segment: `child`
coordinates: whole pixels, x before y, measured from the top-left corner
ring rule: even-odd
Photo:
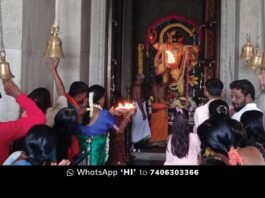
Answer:
[[[200,141],[197,135],[197,134],[191,132],[188,121],[189,117],[188,118],[188,113],[185,109],[181,109],[177,108],[175,113],[174,115],[174,119],[172,128],[171,133],[173,134],[169,136],[168,145],[167,143],[166,160],[164,164],[165,165],[198,165],[198,158],[200,151]]]

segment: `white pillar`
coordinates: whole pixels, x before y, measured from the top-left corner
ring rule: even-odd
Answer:
[[[105,77],[106,69],[105,64],[106,66],[106,51],[107,31],[106,26],[107,20],[106,21],[107,13],[107,0],[91,0],[91,24],[90,41],[89,72],[89,85],[98,84],[104,86],[105,86]]]
[[[23,92],[28,93],[39,86],[48,88],[53,95],[54,91],[53,82],[49,69],[49,59],[43,57],[47,44],[48,39],[50,35],[50,28],[54,21],[55,13],[55,0],[3,0],[2,5],[4,28],[4,36],[7,53],[6,57],[11,66],[12,71],[16,77],[14,79],[21,87]],[[59,72],[65,85],[67,92],[72,81],[84,80],[88,84],[89,73],[88,75],[89,61],[89,48],[90,24],[90,1],[86,0],[78,0],[72,1],[58,0],[58,17],[60,28],[60,37],[63,43],[63,47],[65,58],[60,61]],[[0,90],[3,96],[0,100],[0,121],[4,121],[18,118],[19,107],[16,105],[14,100],[4,94],[1,82],[0,85]],[[104,72],[102,75],[104,80]]]
[[[72,82],[80,80],[81,66],[81,54],[82,56],[81,43],[83,42],[81,37],[82,25],[82,0],[67,1],[63,0],[59,0],[59,10],[58,17],[60,28],[60,38],[62,39],[65,58],[61,59],[61,62],[59,66],[59,72],[65,85],[66,91],[68,91],[70,86]],[[84,54],[87,55],[89,54]]]
[[[6,50],[6,61],[10,63],[11,70],[15,77],[13,80],[17,83],[20,88],[21,86],[21,57],[22,51],[21,47],[22,43],[22,1],[12,0],[2,0],[2,14],[3,26],[4,42]],[[18,116],[19,108],[15,101],[12,97],[5,95],[1,80],[0,82],[0,90],[2,97],[0,100],[0,122],[5,121],[11,120],[15,120]]]
[[[223,82],[224,82],[225,88],[225,97],[226,101],[230,101],[230,91],[229,84],[237,78],[236,67],[235,69],[236,61],[237,63],[236,58],[238,55],[235,48],[236,43],[235,43],[237,35],[236,18],[236,9],[237,11],[236,5],[236,1],[233,1],[225,0],[220,2],[222,3],[221,7],[221,42],[220,57],[220,77]]]
[[[221,0],[222,7],[221,14],[221,32],[220,67],[220,75],[221,79],[225,84],[225,98],[228,103],[231,101],[230,96],[230,90],[229,85],[232,81],[240,79],[247,79],[251,81],[255,87],[257,100],[256,101],[259,107],[263,110],[265,110],[265,105],[264,101],[265,97],[264,93],[260,93],[260,86],[257,74],[252,70],[247,68],[245,62],[240,59],[241,48],[246,42],[246,34],[249,34],[251,37],[251,42],[255,47],[257,43],[260,49],[264,52],[264,11],[264,0],[260,0],[252,1],[250,4],[248,0],[237,0],[233,1],[229,0]]]
[[[48,39],[50,35],[50,29],[54,22],[55,12],[55,0],[24,0],[23,21],[23,51],[24,53],[22,61],[23,73],[22,71],[23,86],[26,91],[29,92],[36,88],[41,86],[50,89],[51,94],[55,93],[53,82],[49,69],[50,59],[43,57],[47,44]],[[62,44],[65,57],[61,59],[59,67],[59,73],[64,83],[67,92],[72,82],[81,80],[81,75],[83,80],[88,83],[88,72],[81,68],[88,68],[89,64],[88,59],[84,58],[89,56],[88,50],[81,50],[90,47],[85,45],[84,41],[86,38],[81,36],[83,28],[89,21],[89,17],[82,19],[83,12],[89,13],[90,12],[81,6],[88,6],[88,4],[83,2],[84,0],[67,1],[63,0],[58,0],[58,20],[60,29],[59,36],[62,40]],[[85,33],[89,35],[89,31]]]

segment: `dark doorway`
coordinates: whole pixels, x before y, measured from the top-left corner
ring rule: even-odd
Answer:
[[[108,77],[110,99],[114,90],[121,92],[124,98],[130,95],[129,89],[133,78],[141,69],[138,64],[142,65],[142,72],[146,78],[145,83],[145,92],[147,99],[150,95],[150,88],[152,68],[153,61],[150,63],[146,55],[147,49],[147,42],[148,28],[157,21],[166,17],[171,16],[183,18],[187,21],[191,21],[198,29],[200,39],[199,41],[200,51],[198,59],[197,71],[201,77],[196,84],[197,90],[193,96],[196,103],[199,104],[204,100],[203,91],[205,81],[210,78],[219,78],[219,60],[220,18],[221,0],[163,0],[112,0],[111,19],[109,19],[109,26],[112,30],[111,41],[111,53],[109,52]],[[142,60],[138,57],[142,55]],[[159,29],[162,30],[164,26]],[[140,49],[144,46],[142,50]]]
[[[112,0],[109,4],[110,8],[109,9],[110,14],[109,15],[109,37],[111,47],[108,52],[109,57],[108,70],[109,69],[107,86],[109,89],[110,96],[112,91],[117,90],[125,97],[129,94],[128,91],[133,77],[138,72],[139,60],[139,55],[138,50],[139,44],[143,44],[145,46],[148,27],[157,20],[164,17],[172,15],[184,17],[185,19],[190,20],[197,24],[201,30],[202,36],[199,62],[202,69],[203,82],[201,86],[203,87],[205,79],[215,77],[219,77],[219,43],[220,21],[220,0],[185,0],[187,1],[179,0]],[[148,94],[148,86],[150,74],[150,67],[147,66],[145,54],[147,49],[145,48],[143,50],[144,55],[143,62],[143,72],[146,77],[147,86],[145,86]]]

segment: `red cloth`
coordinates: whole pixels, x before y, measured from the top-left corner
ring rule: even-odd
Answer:
[[[72,136],[72,143],[69,149],[68,150],[68,158],[71,162],[73,158],[73,157],[77,156],[79,154],[80,150],[79,142],[77,137],[76,136]]]
[[[12,144],[14,140],[18,139],[26,135],[26,134],[32,126],[39,124],[45,124],[46,120],[46,118],[44,114],[43,113],[32,100],[28,98],[25,94],[21,93],[16,99],[16,101],[23,109],[27,114],[27,117],[18,119],[17,121],[0,122],[0,164],[1,164],[5,161],[9,154],[10,145]]]
[[[115,165],[113,166],[120,165],[127,165],[127,161],[128,155],[126,147],[126,131],[123,133],[117,133],[112,128],[112,130],[110,134],[109,153],[109,165]],[[115,116],[115,123],[119,126],[123,120],[124,119],[120,116]]]
[[[68,94],[66,96],[68,102],[77,110],[80,108],[76,101]]]

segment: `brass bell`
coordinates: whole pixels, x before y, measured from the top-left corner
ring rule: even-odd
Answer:
[[[262,60],[260,66],[259,65],[258,69],[265,70],[265,53],[263,53]]]
[[[256,50],[256,54],[255,55],[250,62],[250,64],[248,66],[254,69],[257,68],[259,68],[261,66],[262,60],[262,54],[258,52],[260,51],[257,49]]]
[[[11,72],[9,63],[7,61],[6,63],[5,56],[0,55],[0,79],[4,80],[13,78],[14,76]]]
[[[64,57],[62,46],[62,42],[58,35],[59,33],[59,26],[57,25],[53,25],[51,29],[51,34],[49,38],[45,55],[45,57],[50,58],[60,58]]]
[[[240,58],[247,61],[251,61],[252,58],[254,54],[254,48],[252,44],[250,42],[250,38],[248,38],[247,41],[247,43],[243,45],[241,53]]]

